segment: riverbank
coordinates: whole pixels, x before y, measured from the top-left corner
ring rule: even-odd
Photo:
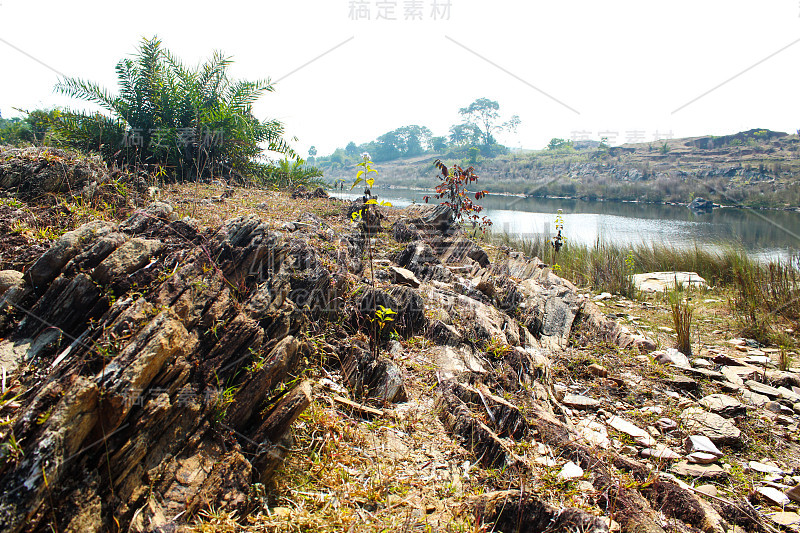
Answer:
[[[701,137],[662,140],[657,143],[629,144],[608,149],[586,150],[544,150],[510,154],[490,159],[479,159],[474,162],[458,161],[463,166],[473,165],[481,178],[482,188],[497,193],[556,198],[583,198],[591,200],[652,202],[667,204],[685,204],[695,197],[702,197],[721,205],[755,208],[791,209],[800,208],[800,137],[760,129],[717,138]],[[432,163],[439,155],[384,162],[377,164],[388,183],[407,187],[431,188],[437,183]],[[338,178],[350,184],[353,173],[351,168],[327,168],[325,178],[332,182]]]
[[[14,532],[99,531],[222,533],[232,532],[519,531],[585,532],[767,531],[800,518],[787,493],[800,482],[800,398],[796,343],[797,299],[775,306],[755,299],[757,324],[784,332],[782,340],[743,338],[739,317],[749,315],[730,288],[717,286],[679,295],[682,305],[692,310],[686,358],[671,350],[679,333],[668,297],[599,294],[556,275],[556,267],[498,242],[473,240],[449,222],[448,210],[431,206],[381,208],[369,227],[352,218],[352,202],[317,195],[210,184],[183,184],[130,190],[113,177],[96,197],[80,189],[47,194],[4,189],[0,209],[0,359],[4,372],[0,411],[0,530]]]

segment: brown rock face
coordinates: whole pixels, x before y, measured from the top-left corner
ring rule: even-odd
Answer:
[[[173,218],[170,207],[158,203],[119,226],[103,222],[90,223],[64,235],[28,270],[22,281],[22,307],[32,310],[30,315],[20,315],[2,350],[9,360],[22,361],[32,353],[38,362],[34,372],[28,365],[9,365],[9,381],[18,380],[28,389],[10,433],[22,448],[0,466],[0,530],[11,532],[57,530],[94,531],[110,529],[116,520],[125,531],[150,531],[182,512],[187,517],[208,506],[243,511],[251,482],[267,481],[284,456],[276,445],[312,399],[312,386],[304,381],[271,402],[275,390],[295,368],[308,347],[294,338],[305,318],[290,298],[289,242],[254,216],[229,220],[217,232],[205,234]]]

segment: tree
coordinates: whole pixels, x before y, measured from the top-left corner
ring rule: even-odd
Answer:
[[[252,114],[253,105],[263,94],[275,90],[268,80],[245,81],[231,79],[227,72],[233,61],[218,51],[201,66],[190,68],[185,66],[165,48],[157,37],[142,40],[135,57],[121,60],[116,66],[119,94],[114,94],[94,83],[77,78],[65,78],[56,85],[56,90],[64,94],[97,104],[103,109],[103,113],[65,111],[52,126],[66,143],[80,148],[100,151],[106,160],[125,165],[143,163],[157,165],[181,179],[197,178],[203,175],[245,176],[262,174],[268,166],[258,161],[265,147],[269,150],[296,157],[284,138],[284,125],[276,120],[259,120]]]
[[[466,122],[474,125],[480,129],[483,140],[483,144],[487,146],[493,144],[494,140],[492,134],[493,131],[515,131],[521,121],[518,115],[513,115],[509,121],[501,124],[497,124],[499,117],[499,103],[487,98],[478,98],[467,107],[459,109],[459,113],[465,118]]]
[[[444,152],[447,148],[447,138],[442,136],[436,136],[430,138],[429,145],[429,149],[435,152]]]
[[[367,149],[371,154],[376,162],[386,161],[402,157],[411,157],[424,153],[424,146],[429,146],[432,133],[429,128],[417,125],[410,125],[401,127],[386,133],[378,137],[376,141],[377,146],[373,152]]]
[[[352,141],[351,141],[346,145],[345,149],[345,153],[349,156],[356,156],[359,154],[359,150],[357,145]]]
[[[548,150],[569,150],[572,146],[572,142],[561,138],[552,138],[548,144],[547,147]]]
[[[451,143],[457,146],[461,146],[469,144],[478,144],[481,139],[481,132],[479,128],[473,124],[467,123],[464,123],[451,126],[449,139]]]
[[[315,157],[317,154],[317,150],[315,146],[313,145],[309,148],[308,153],[310,157]]]

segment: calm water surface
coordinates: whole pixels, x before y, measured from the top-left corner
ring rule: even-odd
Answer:
[[[552,235],[557,210],[562,209],[566,236],[571,243],[592,244],[598,239],[623,245],[659,243],[677,247],[700,247],[716,249],[733,244],[742,247],[751,255],[763,259],[786,258],[800,249],[800,213],[783,211],[765,211],[730,208],[721,208],[705,214],[695,213],[683,206],[678,206],[609,202],[586,202],[582,200],[523,198],[490,195],[480,201],[485,209],[484,213],[493,221],[493,231],[526,237],[539,234]],[[381,189],[374,191],[381,200],[387,200],[397,207],[424,203],[423,197],[431,192],[420,190]],[[333,195],[342,198],[358,198],[360,194],[336,191]]]

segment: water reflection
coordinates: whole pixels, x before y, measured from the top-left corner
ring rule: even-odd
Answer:
[[[783,211],[759,211],[730,208],[720,208],[708,213],[696,213],[683,206],[609,202],[588,202],[579,200],[526,198],[489,195],[480,202],[494,224],[494,230],[525,236],[551,233],[557,209],[562,209],[564,214],[565,234],[569,241],[584,244],[592,244],[598,239],[625,245],[659,243],[679,247],[697,246],[715,248],[732,244],[741,246],[754,256],[763,258],[786,257],[800,248],[800,213]],[[389,189],[379,191],[380,199],[391,201],[395,206],[402,207],[415,203],[424,203],[423,197],[430,191]],[[361,195],[350,193],[333,193],[338,197],[355,198]]]

